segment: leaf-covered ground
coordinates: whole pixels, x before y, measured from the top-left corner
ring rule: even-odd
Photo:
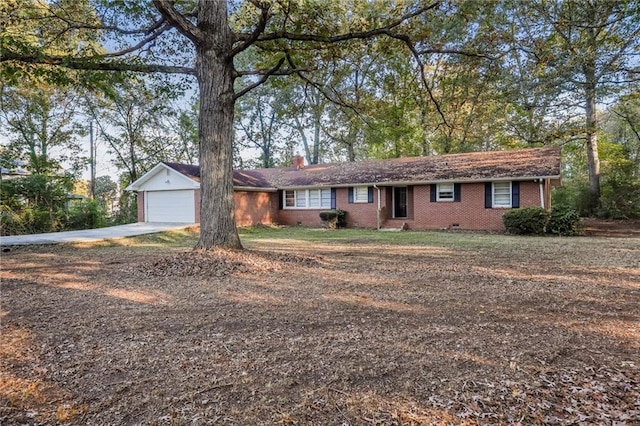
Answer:
[[[533,238],[461,233],[387,233],[288,229],[247,231],[243,237],[248,252],[191,252],[192,238],[167,244],[158,237],[111,244],[17,248],[2,255],[2,295],[0,363],[0,424],[297,424],[302,425],[507,424],[640,424],[640,238]]]

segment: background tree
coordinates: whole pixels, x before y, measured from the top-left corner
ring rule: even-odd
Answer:
[[[179,140],[174,133],[176,121],[185,125],[184,134],[189,131],[188,115],[177,118],[171,104],[173,95],[163,88],[155,87],[152,83],[136,78],[131,78],[122,83],[117,84],[108,96],[89,96],[85,98],[88,113],[95,122],[101,139],[107,142],[109,153],[113,155],[114,164],[126,173],[125,186],[138,179],[141,175],[159,162],[170,160],[175,161],[188,160],[194,153],[188,148],[189,140]]]
[[[176,124],[172,127],[176,133],[174,137],[174,142],[173,155],[166,158],[178,162],[182,162],[193,165],[198,164],[199,149],[198,132],[198,111],[199,107],[197,102],[193,102],[190,107],[180,110],[175,120]]]
[[[113,212],[118,195],[118,185],[110,176],[106,175],[104,176],[97,176],[95,184],[95,198],[100,204],[104,208],[109,212]]]
[[[239,99],[236,104],[235,139],[239,149],[257,150],[259,154],[257,161],[250,161],[244,165],[248,167],[252,166],[266,168],[275,167],[287,149],[288,130],[285,126],[284,109],[289,100],[287,95],[289,92],[285,90],[279,90],[267,82]]]
[[[0,122],[4,134],[9,138],[2,155],[9,160],[22,160],[29,171],[35,174],[44,174],[59,173],[64,166],[74,174],[79,172],[87,159],[81,155],[78,139],[83,133],[83,129],[76,120],[78,97],[71,88],[61,88],[44,83],[23,82],[19,88],[0,84]]]
[[[584,122],[583,129],[586,146],[590,199],[589,207],[591,214],[597,210],[600,200],[600,163],[598,149],[598,124],[596,107],[599,99],[603,99],[619,90],[619,86],[628,82],[638,72],[633,70],[634,60],[640,49],[640,1],[604,1],[592,0],[581,2],[567,0],[560,2],[530,2],[528,7],[523,7],[517,10],[524,15],[522,21],[534,16],[539,19],[535,34],[531,34],[528,46],[545,68],[546,77],[562,84],[565,90],[562,95],[574,100],[573,107],[580,106],[584,111]]]

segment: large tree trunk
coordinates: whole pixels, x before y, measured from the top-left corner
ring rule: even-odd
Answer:
[[[199,123],[201,198],[200,217],[200,238],[195,248],[208,249],[218,247],[238,249],[242,248],[235,221],[233,193],[233,159],[232,128],[235,102],[233,89],[234,71],[232,59],[227,59],[225,54],[231,51],[232,41],[231,34],[226,21],[226,2],[211,2],[205,7],[200,7],[199,24],[217,30],[214,38],[205,41],[197,47],[196,68],[199,83],[200,101],[200,116]]]
[[[586,136],[587,160],[589,180],[589,196],[590,194],[589,213],[595,214],[600,202],[600,167],[597,142],[597,135],[596,131],[597,127],[596,106],[596,85],[593,76],[585,74],[587,83],[585,88],[586,102]]]

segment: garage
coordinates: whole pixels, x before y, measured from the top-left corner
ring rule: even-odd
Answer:
[[[195,223],[195,213],[194,190],[169,190],[167,191],[150,191],[145,193],[146,209],[146,222],[163,222],[186,223]]]

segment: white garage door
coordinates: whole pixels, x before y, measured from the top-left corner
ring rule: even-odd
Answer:
[[[146,214],[147,222],[166,222],[189,223],[195,222],[195,215],[194,190],[176,190],[174,191],[154,191],[146,193],[146,201],[147,207]]]

